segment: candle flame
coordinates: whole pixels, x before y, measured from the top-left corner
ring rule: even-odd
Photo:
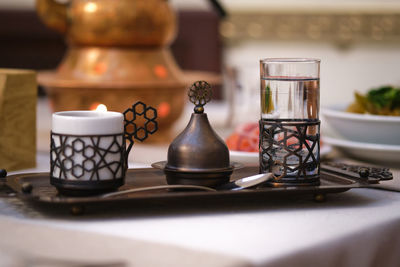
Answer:
[[[94,111],[103,112],[107,112],[107,110],[108,110],[106,105],[102,104],[97,102],[96,104],[96,102],[92,104],[91,103],[90,110]]]
[[[101,112],[107,112],[107,108],[106,105],[102,104],[100,104],[96,107],[96,111]]]

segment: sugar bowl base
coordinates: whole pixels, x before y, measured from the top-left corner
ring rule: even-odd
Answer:
[[[187,172],[182,172],[170,171],[165,169],[164,172],[166,175],[166,180],[168,184],[173,185],[194,185],[212,187],[218,186],[225,183],[229,182],[230,176],[232,174],[233,170],[217,173],[203,172],[199,173]]]
[[[152,167],[158,169],[163,170],[166,176],[166,180],[168,184],[173,185],[194,185],[212,187],[216,187],[222,184],[229,182],[230,177],[234,170],[242,167],[242,165],[238,163],[232,163],[229,167],[220,169],[196,170],[178,169],[174,169],[166,167],[167,163],[166,161],[152,163]]]

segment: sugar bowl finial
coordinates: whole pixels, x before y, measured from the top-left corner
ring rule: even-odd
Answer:
[[[195,104],[194,112],[197,114],[202,114],[204,111],[204,105],[210,101],[212,97],[212,92],[210,84],[205,81],[198,81],[194,83],[193,83],[188,92],[189,100],[194,104]]]

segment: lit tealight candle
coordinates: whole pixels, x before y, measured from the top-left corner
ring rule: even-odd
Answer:
[[[125,148],[124,144],[124,118],[122,113],[106,111],[65,111],[52,114],[52,121],[51,168],[52,184],[58,186],[66,184],[70,181],[76,182],[81,181],[86,184],[91,181],[100,181],[121,180],[121,185],[125,174],[124,171]]]

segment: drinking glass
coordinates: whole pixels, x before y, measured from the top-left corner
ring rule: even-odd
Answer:
[[[320,123],[319,116],[320,60],[316,59],[282,58],[269,58],[260,60],[260,86],[261,108],[261,118],[259,122],[260,132],[260,152],[259,156],[261,173],[272,172],[275,176],[271,182],[272,186],[301,185],[318,185],[320,169]]]

